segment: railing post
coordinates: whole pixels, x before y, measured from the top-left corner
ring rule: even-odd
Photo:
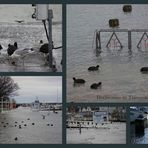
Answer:
[[[131,31],[132,30],[128,30],[128,49],[131,50],[132,46]]]
[[[96,31],[96,49],[101,49],[101,45],[100,34],[100,30],[98,34],[98,31]]]

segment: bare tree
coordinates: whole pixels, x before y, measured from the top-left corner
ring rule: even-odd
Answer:
[[[3,98],[9,98],[9,97],[17,95],[16,91],[19,89],[18,84],[14,82],[14,81],[11,77],[7,76],[0,76],[0,99]]]

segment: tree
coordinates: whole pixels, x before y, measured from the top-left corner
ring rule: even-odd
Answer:
[[[18,84],[14,82],[14,81],[11,77],[7,76],[0,76],[0,100],[3,98],[8,98],[12,96],[16,96],[18,94],[16,92],[19,88]]]

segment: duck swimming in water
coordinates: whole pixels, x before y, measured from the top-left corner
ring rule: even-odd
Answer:
[[[99,88],[102,84],[102,82],[98,82],[100,83],[94,83],[89,87],[92,89],[98,89],[98,86]]]
[[[88,71],[97,71],[99,69],[99,65],[95,66],[92,66],[88,68]]]
[[[10,57],[15,51],[18,47],[17,42],[15,42],[14,45],[8,44],[8,47],[7,52]]]
[[[139,70],[143,73],[148,73],[148,67],[143,67]]]
[[[85,80],[83,79],[77,79],[74,77],[73,76],[74,83],[84,84],[85,82]]]

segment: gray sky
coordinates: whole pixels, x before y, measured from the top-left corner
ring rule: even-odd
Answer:
[[[1,4],[0,7],[0,21],[3,22],[11,22],[16,23],[15,20],[24,20],[26,22],[36,22],[36,19],[32,19],[32,17],[31,17],[34,12],[34,8],[36,7],[32,7],[31,4]],[[53,19],[54,23],[56,20],[56,22],[58,21],[62,22],[62,5],[58,4],[50,4],[48,8],[53,10],[53,17],[54,15]]]
[[[58,76],[12,76],[13,80],[19,85],[20,89],[17,91],[19,95],[14,97],[13,97],[17,102],[18,103],[29,103],[35,101],[36,97],[38,97],[39,101],[42,102],[62,102],[62,77]]]

